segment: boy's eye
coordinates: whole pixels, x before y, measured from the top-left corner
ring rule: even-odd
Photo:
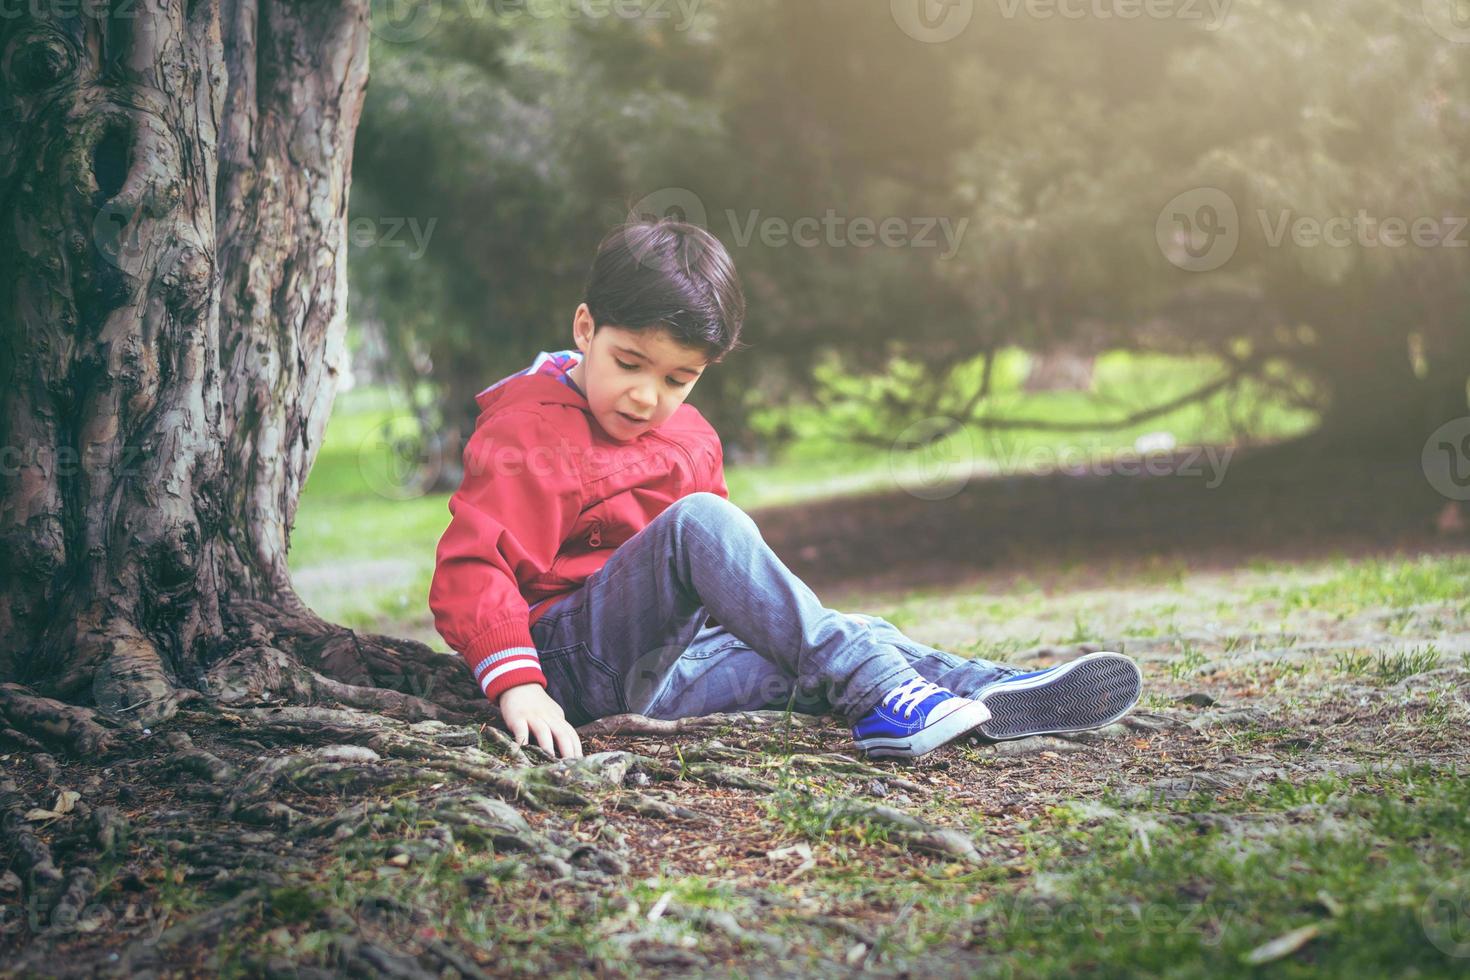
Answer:
[[[635,364],[629,364],[615,358],[615,362],[622,368],[626,370],[637,370],[639,366]],[[686,387],[689,382],[679,382],[672,378],[666,379],[671,386],[678,388]]]

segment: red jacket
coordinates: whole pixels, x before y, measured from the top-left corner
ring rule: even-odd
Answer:
[[[529,627],[555,603],[571,593],[610,558],[616,549],[683,495],[706,490],[728,499],[719,436],[695,407],[684,403],[662,424],[628,441],[615,440],[596,421],[584,396],[552,376],[533,374],[512,377],[476,397],[482,411],[464,453],[464,480],[448,502],[452,520],[439,542],[429,599],[437,630],[453,650],[461,654],[491,702],[511,686],[534,682],[546,685]],[[532,613],[530,604],[551,596]]]

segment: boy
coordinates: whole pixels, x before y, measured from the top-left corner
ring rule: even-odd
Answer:
[[[598,250],[572,326],[577,349],[546,354],[476,396],[482,413],[465,451],[464,481],[448,503],[453,517],[439,544],[429,599],[438,631],[465,661],[519,744],[531,739],[561,758],[583,755],[575,726],[622,711],[669,719],[716,712],[788,707],[812,713],[839,712],[851,723],[855,742],[866,754],[917,757],[971,730],[993,740],[1101,727],[1122,717],[1139,698],[1141,677],[1131,659],[1101,652],[1043,672],[962,657],[915,643],[883,619],[831,610],[771,552],[751,519],[728,500],[718,435],[686,398],[699,378],[738,344],[745,304],[730,256],[715,238],[692,224],[662,221],[626,225],[607,235]]]

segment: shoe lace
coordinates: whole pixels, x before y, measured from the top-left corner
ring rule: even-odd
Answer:
[[[883,702],[885,706],[892,706],[895,711],[902,711],[905,718],[910,717],[915,706],[935,693],[947,692],[948,689],[920,678],[916,678],[895,689],[886,695]]]

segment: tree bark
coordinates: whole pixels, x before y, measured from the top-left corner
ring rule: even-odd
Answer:
[[[262,657],[305,638],[304,665],[355,685],[384,684],[424,698],[433,688],[463,709],[473,686],[438,672],[458,665],[424,647],[327,628],[294,596],[285,560],[297,499],[320,443],[344,351],[348,197],[353,141],[367,79],[368,2],[288,3],[283,0],[138,0],[132,4],[28,5],[0,21],[5,126],[0,138],[0,400],[0,556],[0,681],[18,681],[42,696],[90,706],[112,721],[144,726],[168,718],[182,701],[211,691],[210,668],[230,657],[231,683],[240,681],[242,651]]]

